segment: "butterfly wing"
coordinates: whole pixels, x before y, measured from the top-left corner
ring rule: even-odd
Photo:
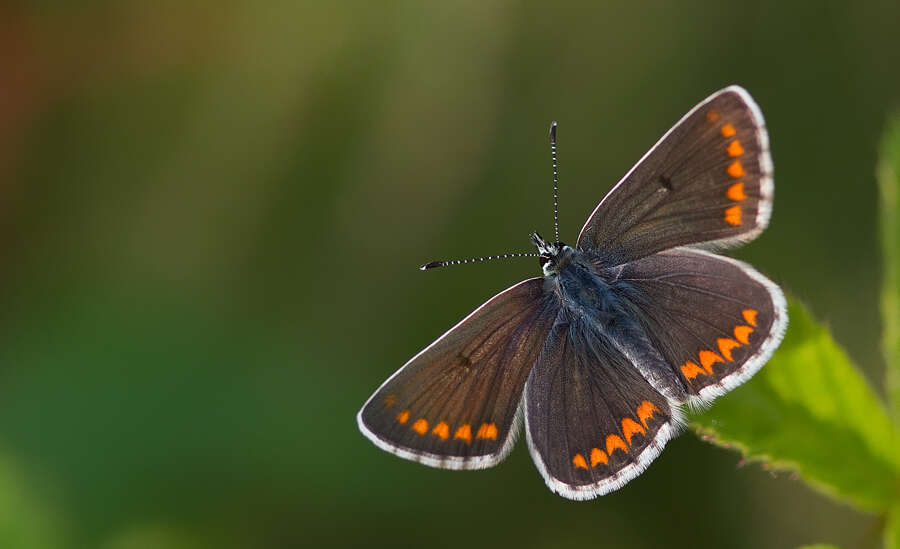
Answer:
[[[760,110],[747,92],[738,86],[731,86],[713,94],[690,111],[656,143],[601,201],[582,228],[577,244],[580,249],[596,254],[606,265],[616,265],[679,246],[700,244],[713,247],[732,246],[753,239],[767,226],[771,212],[774,189],[767,134]]]
[[[579,500],[590,499],[617,489],[641,473],[660,452],[665,444],[675,433],[680,419],[679,410],[651,386],[613,342],[577,315],[561,311],[526,384],[524,402],[527,439],[533,459],[550,489],[566,498]]]
[[[786,301],[778,286],[747,264],[701,250],[681,248],[659,253],[609,270],[614,282],[614,289],[633,306],[632,315],[682,381],[689,402],[702,405],[732,389],[750,378],[769,358],[782,339],[787,323]]]
[[[544,279],[534,278],[522,282],[493,297],[414,357],[385,382],[364,405],[357,417],[360,430],[379,447],[402,457],[436,467],[455,469],[473,469],[489,467],[501,461],[512,448],[518,428],[518,410],[525,382],[555,317],[558,305],[544,293]]]

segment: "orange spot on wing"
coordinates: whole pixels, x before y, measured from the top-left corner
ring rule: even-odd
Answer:
[[[626,444],[619,435],[611,434],[606,437],[606,451],[609,456],[612,456],[614,450],[620,449],[626,453],[628,453],[628,449]]]
[[[733,140],[727,149],[728,155],[732,157],[737,157],[743,155],[745,151],[738,140]]]
[[[741,217],[742,217],[741,207],[738,205],[730,207],[725,210],[725,221],[730,224],[736,226],[741,225],[742,221]]]
[[[498,431],[494,423],[483,423],[479,428],[476,437],[480,439],[491,439],[496,440]]]
[[[723,125],[721,129],[721,133],[724,137],[729,138],[736,134],[736,130],[732,124],[728,123]]]
[[[471,433],[471,428],[469,424],[464,424],[456,430],[454,435],[454,439],[461,439],[470,444],[472,436]]]
[[[591,459],[591,466],[594,467],[599,463],[608,464],[608,459],[607,454],[603,451],[597,448],[593,448],[590,455]]]
[[[749,326],[743,325],[739,325],[734,328],[734,332],[735,338],[739,341],[744,344],[749,344],[749,334],[755,330]]]
[[[740,347],[740,343],[730,338],[718,338],[717,343],[719,350],[721,354],[725,359],[729,361],[733,361],[731,350],[736,347]]]
[[[447,440],[449,436],[449,427],[447,423],[442,421],[436,425],[432,431],[432,434],[439,436],[443,440]]]
[[[412,429],[421,435],[423,435],[427,432],[428,428],[428,422],[424,418],[420,418],[412,425]]]
[[[659,410],[652,402],[645,400],[637,407],[637,414],[642,423],[645,428],[647,427],[647,420],[653,416],[654,412],[659,412]]]
[[[638,423],[632,419],[626,417],[621,421],[622,430],[628,444],[631,445],[631,438],[635,433],[639,433],[643,435],[647,435],[645,429]]]
[[[719,119],[719,114],[716,110],[712,109],[706,113],[706,118],[708,122],[713,123]]]
[[[745,176],[746,174],[745,170],[740,162],[736,160],[729,165],[727,169],[727,173],[731,176],[735,178],[739,178]]]
[[[705,372],[697,364],[691,361],[687,361],[681,368],[682,373],[686,378],[690,380],[696,378],[698,374],[702,374]]]
[[[395,395],[391,394],[386,397],[385,396],[384,403],[386,407],[390,407],[394,405],[395,404],[397,399]]]
[[[574,456],[572,460],[573,464],[578,468],[588,469],[588,467],[584,457],[579,453]]]
[[[701,350],[698,354],[701,364],[708,374],[712,375],[713,371],[712,369],[712,365],[717,362],[725,362],[719,355],[712,351],[708,350]]]
[[[742,311],[743,317],[747,323],[754,327],[757,325],[756,320],[757,315],[758,311],[751,309],[746,309]]]
[[[746,194],[744,192],[744,186],[743,182],[737,182],[729,187],[727,191],[727,195],[731,200],[736,201],[741,201],[747,198]]]
[[[410,413],[409,410],[402,410],[396,417],[397,421],[401,423],[401,424],[405,424],[409,418]]]

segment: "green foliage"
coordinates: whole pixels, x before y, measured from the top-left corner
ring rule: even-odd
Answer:
[[[886,366],[885,380],[895,423],[900,425],[900,114],[896,114],[889,122],[881,145],[878,169],[878,180],[880,200],[879,218],[884,270],[881,301],[883,328],[883,338],[882,343]],[[900,503],[894,503],[888,514],[884,539],[886,548],[900,548]]]
[[[884,545],[885,549],[893,549],[900,548],[900,504],[895,504],[888,513],[885,526],[884,539]]]
[[[783,343],[767,366],[743,387],[708,411],[693,417],[693,424],[701,435],[717,444],[738,449],[748,461],[760,462],[776,470],[792,471],[817,490],[862,509],[882,513],[885,548],[900,548],[900,459],[898,429],[900,422],[900,115],[889,123],[881,146],[878,179],[880,195],[880,227],[884,265],[882,297],[883,346],[886,363],[886,390],[890,404],[889,412],[856,367],[823,327],[796,301],[789,301],[790,327]]]
[[[881,302],[883,325],[883,347],[886,363],[886,382],[895,422],[900,422],[900,113],[891,119],[882,142],[878,172],[878,181],[880,197],[880,210],[879,214],[883,261],[883,285]]]
[[[739,448],[748,460],[764,462],[775,469],[796,471],[802,478],[820,490],[840,499],[848,500],[865,509],[880,510],[888,508],[895,497],[895,487],[883,480],[894,478],[900,470],[894,451],[891,422],[882,404],[846,355],[835,343],[828,332],[814,321],[804,308],[792,301],[789,306],[790,328],[779,350],[768,364],[744,387],[718,402],[707,412],[694,418],[697,429],[716,443]]]

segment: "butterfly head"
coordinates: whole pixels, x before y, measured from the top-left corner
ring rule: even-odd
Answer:
[[[561,242],[556,242],[552,243],[545,240],[536,232],[531,235],[531,241],[538,251],[540,264],[545,276],[555,275],[559,269],[569,262],[574,252],[572,248]]]

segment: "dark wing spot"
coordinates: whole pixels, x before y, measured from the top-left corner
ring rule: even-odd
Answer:
[[[659,181],[662,186],[666,189],[671,191],[673,188],[672,186],[672,182],[670,178],[664,174],[660,174],[659,177]]]
[[[456,366],[462,367],[467,370],[473,366],[473,362],[471,360],[470,356],[467,356],[461,353],[457,353],[457,358],[456,362],[457,362]]]

